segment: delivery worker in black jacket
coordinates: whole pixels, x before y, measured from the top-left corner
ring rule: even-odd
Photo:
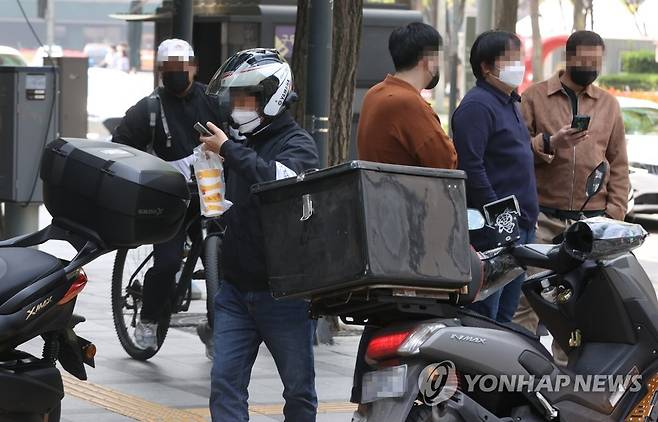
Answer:
[[[268,288],[263,239],[257,200],[249,191],[253,184],[294,176],[312,168],[318,168],[318,153],[314,142],[308,133],[301,129],[286,110],[292,95],[292,77],[290,68],[276,50],[254,49],[237,53],[220,68],[209,85],[207,92],[218,96],[218,102],[229,105],[232,123],[247,140],[242,143],[231,140],[216,126],[208,121],[207,126],[214,136],[201,138],[206,147],[222,155],[227,171],[227,199],[235,204],[224,215],[227,228],[222,248],[222,270],[225,279],[215,299],[214,352],[210,405],[213,422],[248,422],[248,383],[260,344],[264,342],[273,356],[284,387],[284,419],[289,422],[315,422],[317,402],[314,384],[313,338],[315,325],[308,315],[308,303],[302,300],[274,300]],[[287,239],[281,239],[281,248],[285,247]]]
[[[158,48],[156,61],[159,74],[163,87],[159,88],[129,109],[114,133],[112,141],[150,152],[168,162],[190,179],[190,166],[193,160],[193,149],[200,144],[198,132],[193,128],[195,122],[219,121],[219,111],[215,103],[205,93],[205,85],[195,82],[196,64],[192,48],[185,40],[169,39],[162,42]],[[154,246],[153,267],[148,270],[144,279],[142,307],[139,320],[136,325],[134,336],[136,345],[144,349],[156,350],[158,346],[157,331],[157,324],[163,312],[167,312],[168,295],[172,291],[176,275],[180,268],[186,234],[184,230],[170,241]],[[199,201],[191,201],[188,219],[199,214]],[[200,227],[196,225],[190,229],[192,236],[200,236]]]

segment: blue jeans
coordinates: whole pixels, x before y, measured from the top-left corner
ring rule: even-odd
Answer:
[[[315,385],[313,342],[315,323],[308,315],[308,303],[302,300],[275,300],[268,291],[250,292],[241,292],[229,282],[224,281],[215,297],[214,344],[214,358],[211,379],[210,408],[213,422],[240,422],[249,420],[248,407],[248,387],[252,370],[261,342],[265,343],[273,357],[283,384],[285,404],[284,408],[285,422],[312,422],[316,421],[317,400]]]
[[[526,274],[524,273],[508,284],[504,288],[493,294],[484,300],[471,304],[468,308],[483,315],[502,323],[511,322],[518,306],[521,293],[521,287],[526,278]],[[520,233],[521,237],[517,244],[524,244],[533,242],[535,238],[535,228],[530,229],[532,230],[520,229]]]

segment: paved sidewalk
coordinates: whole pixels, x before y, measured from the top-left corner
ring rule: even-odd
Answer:
[[[128,357],[119,344],[113,327],[110,303],[110,282],[114,253],[99,259],[86,267],[89,283],[79,297],[76,312],[86,317],[88,321],[78,326],[76,332],[94,343],[98,350],[95,369],[88,368],[89,382],[81,382],[65,374],[67,395],[63,403],[63,422],[94,422],[139,420],[160,421],[209,421],[208,404],[211,365],[204,355],[204,348],[192,329],[206,309],[204,301],[194,301],[189,312],[176,318],[176,328],[170,329],[162,350],[148,362],[138,362]],[[358,332],[348,336],[337,337],[335,346],[316,346],[316,384],[320,402],[319,422],[350,421],[353,407],[348,401],[358,340]],[[282,421],[282,387],[273,361],[266,348],[262,347],[254,368],[250,388],[251,421]],[[651,237],[637,253],[652,278],[658,281],[658,238]],[[72,248],[65,248],[61,242],[53,242],[42,249],[66,257],[72,257]],[[38,353],[41,346],[40,340],[35,340],[27,347],[34,353]],[[43,211],[41,218],[44,225],[48,223],[48,215]]]
[[[77,326],[76,333],[97,345],[96,368],[87,368],[88,382],[82,382],[70,376],[64,378],[68,393],[63,402],[62,422],[94,422],[140,420],[195,421],[209,420],[208,404],[211,364],[205,356],[205,349],[195,333],[194,327],[205,311],[205,302],[201,300],[194,301],[189,312],[179,315],[173,323],[178,327],[170,329],[162,349],[148,362],[134,361],[123,351],[116,336],[112,320],[110,297],[110,284],[114,253],[109,253],[85,267],[89,281],[78,299],[75,312],[86,317],[87,321]],[[338,337],[334,346],[323,345],[316,347],[316,387],[321,404],[318,422],[350,421],[353,406],[348,403],[353,368],[359,337],[356,331],[349,336]],[[249,389],[252,421],[282,421],[282,386],[272,358],[266,348],[262,346],[252,374],[252,381]],[[65,258],[73,257],[74,249],[62,242],[54,241],[40,249]],[[39,339],[31,342],[25,349],[38,354],[43,342]],[[43,211],[40,219],[43,226],[49,223],[49,216]],[[133,418],[120,415],[132,412]]]

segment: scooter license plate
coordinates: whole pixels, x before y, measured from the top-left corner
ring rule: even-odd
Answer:
[[[406,392],[407,365],[400,365],[366,373],[363,377],[362,388],[362,403],[369,403],[381,399],[402,397]]]

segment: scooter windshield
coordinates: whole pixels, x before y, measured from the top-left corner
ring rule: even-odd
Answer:
[[[608,258],[628,252],[642,245],[648,234],[641,225],[633,224],[602,217],[596,217],[576,222],[566,230],[564,243],[566,251],[572,256],[579,259],[599,259]]]

